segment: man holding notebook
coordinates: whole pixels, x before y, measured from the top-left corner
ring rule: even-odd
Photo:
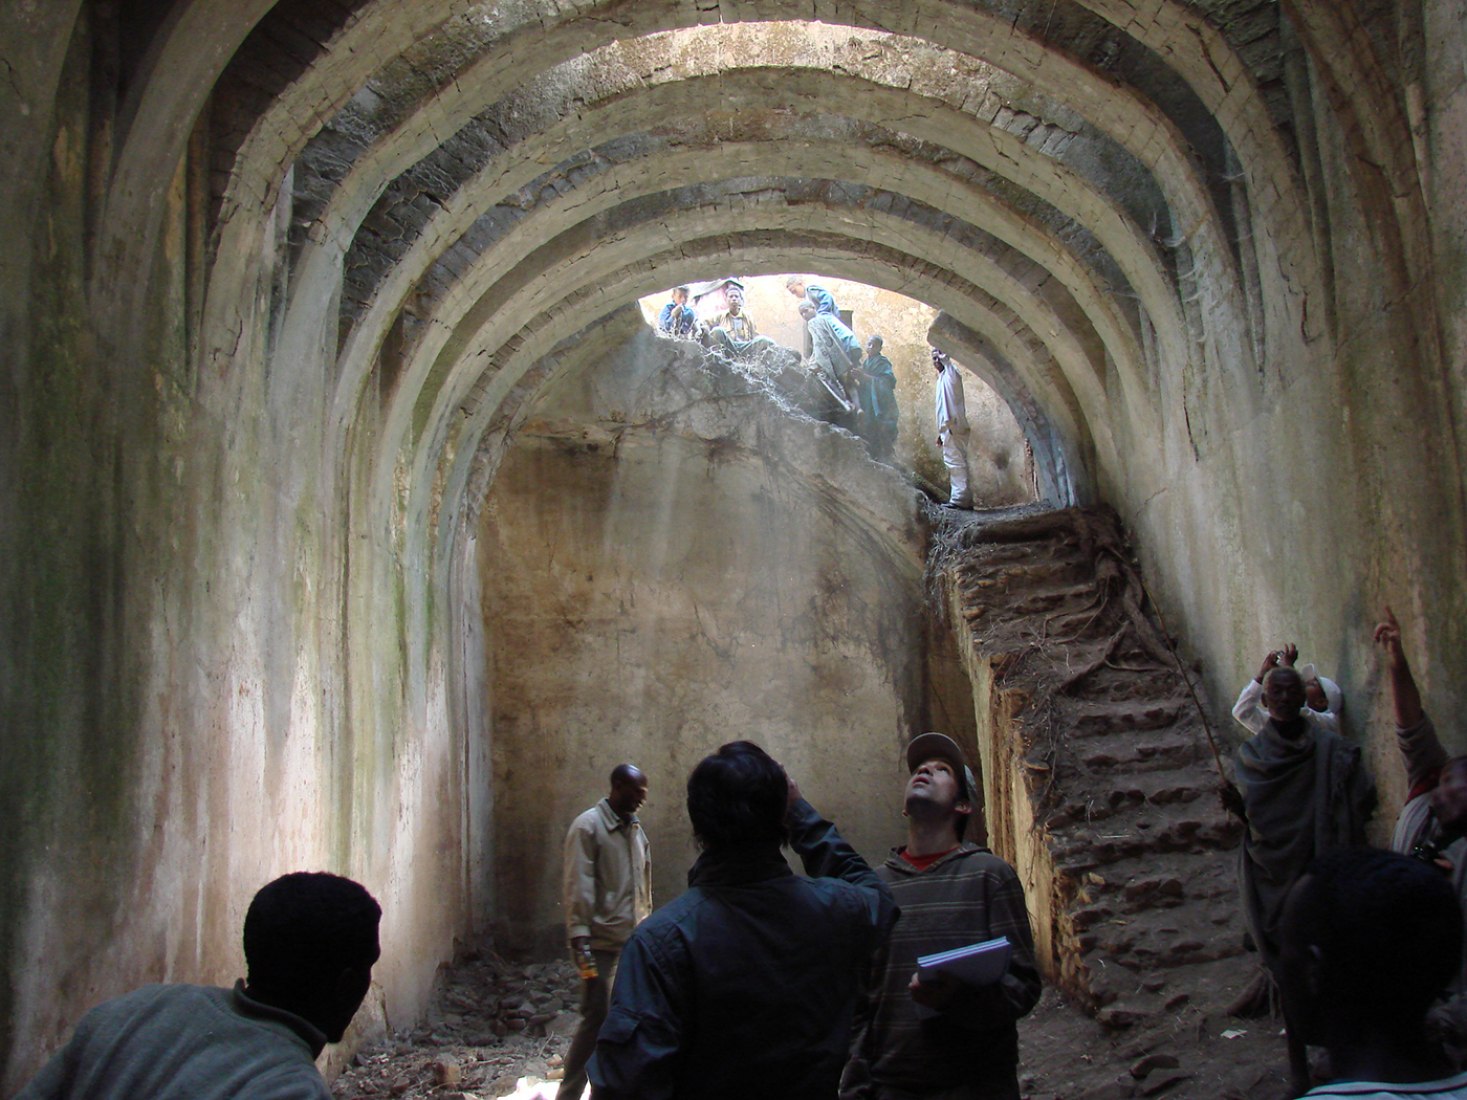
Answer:
[[[889,886],[901,912],[883,957],[878,959],[872,990],[842,1083],[841,1100],[1018,1100],[1016,1021],[1034,1007],[1041,989],[1023,891],[1015,871],[985,847],[963,840],[973,808],[973,778],[956,743],[941,733],[925,733],[913,739],[906,752],[910,777],[904,790],[908,840],[876,872]],[[1008,939],[1007,962],[996,974],[984,974],[984,961],[1002,960],[1002,952],[981,951],[956,966],[919,966],[918,958],[1001,938]]]

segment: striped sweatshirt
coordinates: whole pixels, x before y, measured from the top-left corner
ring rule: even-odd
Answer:
[[[1013,1078],[1018,1061],[1016,1021],[1036,1005],[1041,989],[1029,919],[1021,885],[1014,869],[987,849],[966,841],[920,872],[895,851],[877,873],[888,884],[901,911],[883,957],[878,959],[872,992],[842,1096],[865,1096],[863,1081],[919,1092]],[[907,988],[920,956],[1002,936],[1013,944],[1009,970],[997,987],[969,990],[937,1017],[921,1020]]]

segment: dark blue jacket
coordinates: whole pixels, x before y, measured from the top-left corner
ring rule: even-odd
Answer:
[[[696,327],[696,315],[692,309],[686,305],[680,306],[675,302],[668,302],[662,308],[659,314],[658,326],[660,331],[678,336],[690,335]]]
[[[702,855],[689,872],[689,890],[639,925],[623,950],[609,1012],[589,1068],[594,1100],[712,1100],[834,1097],[848,1055],[853,1008],[872,954],[884,941],[898,913],[889,890],[868,865],[806,801],[799,800],[790,812],[791,848],[801,856],[808,878],[796,877],[776,847]]]

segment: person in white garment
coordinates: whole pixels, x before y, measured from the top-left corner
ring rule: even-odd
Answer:
[[[937,377],[935,409],[938,433],[937,440],[950,480],[950,498],[942,507],[971,510],[973,506],[970,484],[968,457],[969,424],[966,417],[963,388],[959,371],[941,351],[933,347],[931,354]]]
[[[1298,651],[1294,643],[1288,643],[1280,650],[1270,651],[1264,659],[1256,677],[1244,686],[1232,710],[1234,718],[1252,734],[1259,734],[1270,716],[1262,703],[1263,681],[1272,669],[1279,667],[1295,667]],[[1298,670],[1305,686],[1306,706],[1300,714],[1310,722],[1334,732],[1339,733],[1339,715],[1343,707],[1343,693],[1334,681],[1317,673],[1313,663],[1303,665]]]

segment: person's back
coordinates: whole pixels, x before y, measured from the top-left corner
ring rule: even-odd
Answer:
[[[706,869],[687,893],[652,917],[643,935],[645,951],[687,975],[688,1002],[681,1008],[695,1024],[683,1037],[685,1051],[672,1095],[715,1100],[749,1096],[751,1080],[761,1082],[758,1092],[765,1097],[834,1095],[847,1056],[853,1008],[867,961],[877,945],[868,891],[834,880],[800,878],[777,856],[778,865],[755,863]],[[707,1066],[739,1066],[739,1073],[708,1074]]]
[[[766,1100],[834,1095],[847,1054],[854,1006],[867,965],[896,917],[890,893],[867,864],[801,796],[776,762],[748,742],[735,742],[703,761],[689,779],[689,814],[704,851],[689,873],[690,890],[649,917],[635,931],[625,948],[608,1018],[601,1029],[590,1071],[595,1100],[725,1100],[757,1093]],[[810,878],[797,878],[779,851],[785,834]]]
[[[1467,1074],[1452,1074],[1450,1063],[1429,1036],[1425,1016],[1456,965],[1463,943],[1461,910],[1450,886],[1436,868],[1423,861],[1377,849],[1335,849],[1313,862],[1289,891],[1280,925],[1281,951],[1279,982],[1285,1016],[1301,1040],[1328,1048],[1332,1081],[1300,1092],[1310,1097],[1394,1098],[1399,1096],[1467,1099]]]
[[[331,874],[295,873],[273,880],[254,896],[244,922],[243,943],[249,978],[229,989],[182,984],[148,985],[103,1003],[84,1016],[66,1045],[19,1095],[18,1100],[327,1100],[331,1095],[314,1063],[327,1042],[339,1042],[369,988],[372,967],[377,960],[380,907],[360,884]]]
[[[92,1100],[225,1100],[248,1097],[263,1100],[327,1100],[331,1095],[316,1067],[311,1045],[325,1040],[307,1021],[250,1000],[238,990],[177,984],[145,986],[101,1004],[78,1024],[71,1042],[19,1096],[18,1100],[68,1097]]]

